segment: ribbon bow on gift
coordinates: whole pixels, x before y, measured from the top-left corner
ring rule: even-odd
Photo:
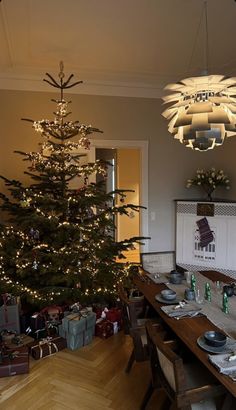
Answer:
[[[43,350],[42,346],[45,345],[47,345],[49,350],[49,355],[53,354],[58,352],[58,348],[56,344],[51,341],[53,339],[50,337],[46,337],[48,338],[45,338],[40,341],[39,341],[38,345],[32,347],[32,349],[39,347],[40,353],[40,358],[44,357],[43,356]],[[52,348],[56,349],[54,350],[56,351],[52,352]]]

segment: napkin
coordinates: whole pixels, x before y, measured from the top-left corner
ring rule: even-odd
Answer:
[[[198,307],[192,304],[187,304],[187,303],[182,306],[183,307],[177,307],[180,305],[174,305],[162,306],[161,309],[170,317],[176,317],[174,318],[185,316],[190,316],[201,311],[201,307]]]
[[[229,354],[225,353],[227,354],[208,355],[209,361],[218,369],[220,373],[222,373],[226,375],[231,375],[229,374],[235,373],[236,375],[236,357],[234,354],[234,353]],[[231,357],[235,357],[235,359],[231,360],[230,359]]]

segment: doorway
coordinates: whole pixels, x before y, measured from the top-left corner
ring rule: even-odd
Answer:
[[[91,140],[91,150],[95,158],[103,152],[104,158],[102,158],[114,163],[113,170],[109,176],[108,188],[115,187],[122,189],[131,189],[135,191],[126,197],[126,203],[140,204],[146,208],[137,213],[131,211],[128,218],[126,215],[118,217],[116,224],[117,228],[116,239],[121,240],[134,236],[143,236],[148,237],[148,150],[148,141],[100,140]],[[148,240],[135,251],[129,251],[129,255],[125,255],[129,261],[135,262],[139,262],[139,258],[140,252],[148,252]]]
[[[116,189],[127,190],[125,197],[117,196],[115,200],[115,205],[120,206],[128,204],[140,205],[140,152],[139,148],[134,148],[130,149],[124,148],[95,148],[95,156],[96,160],[103,160],[107,161],[112,165],[108,167],[107,177],[105,181],[105,189],[107,193]],[[114,218],[114,223],[116,227],[114,234],[114,240],[121,241],[134,237],[140,236],[140,214],[130,209],[128,215],[124,214],[117,214]],[[135,248],[123,253],[130,262],[139,262],[140,256],[139,244],[136,244]],[[97,178],[101,178],[98,174]]]

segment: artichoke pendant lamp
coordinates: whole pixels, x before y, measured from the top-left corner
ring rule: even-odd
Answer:
[[[169,84],[164,88],[172,94],[163,97],[164,104],[169,104],[168,108],[161,114],[169,121],[168,127],[168,131],[185,146],[200,151],[206,151],[215,147],[222,145],[225,139],[236,134],[236,78],[229,78],[223,75],[204,75],[197,77],[186,78],[175,84]],[[205,0],[204,5],[206,25],[206,37],[208,40],[207,19],[207,3]],[[206,51],[207,71],[208,73],[208,41],[206,41]]]

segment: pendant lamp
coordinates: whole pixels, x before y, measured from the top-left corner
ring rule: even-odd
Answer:
[[[168,108],[161,114],[169,121],[168,131],[185,146],[195,150],[204,151],[214,148],[223,144],[225,138],[236,135],[236,77],[231,78],[221,75],[201,75],[203,76],[186,78],[175,84],[169,84],[164,88],[172,93],[163,97],[164,104],[169,104]],[[207,5],[205,1],[206,32],[207,34]],[[207,67],[208,65],[208,50],[207,52]]]

